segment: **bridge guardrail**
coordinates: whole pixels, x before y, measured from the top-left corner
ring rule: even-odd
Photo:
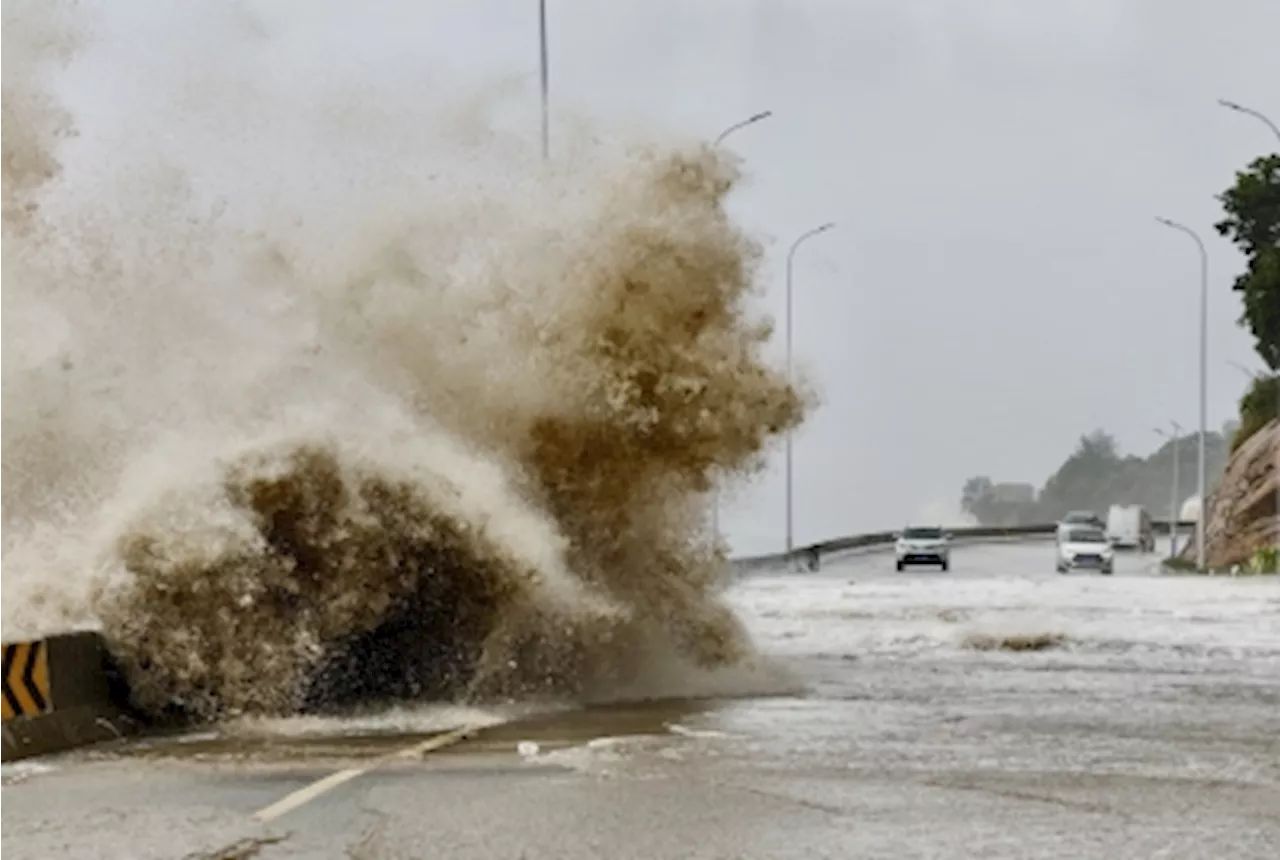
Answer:
[[[822,556],[858,548],[888,546],[894,542],[896,531],[879,531],[836,538],[796,548],[790,555],[785,552],[731,559],[731,564],[741,573],[785,564],[797,558],[809,559],[820,562]],[[1023,538],[1043,537],[1055,534],[1057,523],[1007,526],[992,526],[958,527],[945,530],[958,539]],[[1170,532],[1170,520],[1152,520],[1153,533],[1167,536]],[[1179,531],[1194,528],[1196,521],[1178,521],[1175,526]]]

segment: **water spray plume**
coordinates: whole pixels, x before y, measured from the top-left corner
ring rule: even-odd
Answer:
[[[674,672],[712,669],[751,659],[749,638],[719,598],[726,567],[707,526],[712,476],[742,479],[760,468],[771,438],[797,426],[810,402],[761,356],[772,329],[747,311],[761,250],[727,218],[722,203],[738,178],[732,161],[705,147],[682,151],[650,145],[580,163],[571,177],[538,170],[536,149],[491,127],[477,144],[476,116],[506,110],[502,94],[466,103],[424,100],[416,83],[350,80],[269,61],[296,21],[243,19],[247,8],[211,4],[144,63],[127,49],[115,6],[78,18],[58,4],[8,3],[4,8],[4,620],[6,635],[45,633],[71,625],[99,626],[124,664],[140,708],[206,719],[333,708],[388,699],[603,698],[662,686]],[[160,3],[146,18],[159,28],[178,19]],[[203,64],[211,52],[238,62]]]

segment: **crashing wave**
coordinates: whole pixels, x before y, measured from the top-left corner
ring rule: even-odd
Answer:
[[[739,177],[732,159],[706,146],[602,155],[563,175],[435,126],[436,146],[416,150],[426,119],[387,112],[368,122],[334,122],[334,111],[352,110],[348,90],[259,88],[243,71],[175,66],[168,75],[125,74],[113,116],[59,104],[51,96],[66,69],[100,76],[121,61],[108,29],[82,41],[49,38],[58,4],[5,4],[4,48],[20,47],[21,69],[5,68],[4,527],[6,628],[98,622],[127,670],[140,708],[212,718],[241,713],[283,714],[386,699],[601,698],[674,669],[731,665],[751,653],[741,626],[719,598],[726,563],[706,525],[711,485],[757,471],[770,438],[798,425],[809,402],[761,357],[771,327],[748,312],[760,249],[728,219],[722,204]],[[269,113],[289,117],[246,140],[208,141],[210,124]],[[271,38],[239,21],[210,29],[226,40]],[[141,111],[167,135],[125,134]]]

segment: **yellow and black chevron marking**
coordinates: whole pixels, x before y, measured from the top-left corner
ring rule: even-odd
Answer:
[[[33,717],[49,712],[52,708],[49,681],[47,643],[42,641],[7,644],[3,645],[3,721],[18,717]]]

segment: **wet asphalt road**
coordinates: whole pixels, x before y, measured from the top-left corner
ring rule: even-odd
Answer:
[[[174,858],[208,856],[327,858],[980,858],[1280,858],[1280,580],[1155,577],[1152,557],[1121,556],[1116,576],[1056,575],[1048,544],[960,548],[949,574],[921,570],[898,574],[883,554],[831,560],[818,575],[751,577],[732,592],[763,650],[789,669],[803,690],[769,698],[675,702],[556,715],[500,726],[454,748],[365,773],[268,824],[253,823],[252,813],[343,768],[355,767],[461,721],[496,717],[453,709],[403,710],[358,721],[296,720],[144,742],[4,767],[3,844],[6,858]]]

